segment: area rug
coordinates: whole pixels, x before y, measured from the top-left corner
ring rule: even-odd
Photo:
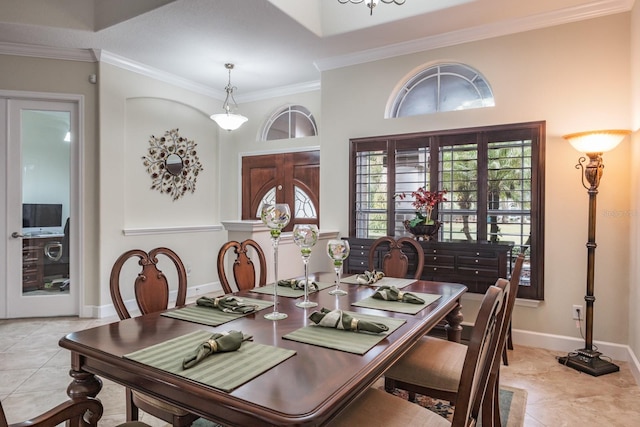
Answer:
[[[527,394],[526,390],[505,386],[501,386],[500,395],[500,404],[502,425],[505,427],[523,427],[526,407]],[[416,403],[450,420],[452,419],[454,409],[448,402],[417,394],[416,397]],[[203,419],[198,419],[192,425],[192,427],[223,427],[211,422]],[[394,394],[405,399],[407,398],[407,392],[400,390],[396,390]],[[481,422],[477,424],[481,427]],[[168,423],[166,427],[171,427]]]
[[[526,407],[527,391],[522,389],[505,386],[501,386],[500,393],[500,413],[503,427],[523,427]],[[451,421],[454,411],[454,407],[450,405],[448,401],[441,400],[418,394],[416,394],[416,403],[444,417]],[[407,400],[408,396],[406,391],[396,389],[393,394]],[[384,391],[384,386],[380,388]],[[481,426],[480,421],[477,426]]]

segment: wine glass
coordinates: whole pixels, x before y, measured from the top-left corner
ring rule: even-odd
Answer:
[[[311,248],[317,243],[318,235],[318,229],[316,225],[310,224],[295,224],[293,231],[293,241],[300,247],[302,258],[304,265],[305,278],[304,285],[304,300],[295,304],[296,306],[304,308],[317,306],[318,303],[309,301],[308,296],[309,274],[308,269],[309,259],[311,252]]]
[[[345,240],[329,240],[327,247],[327,253],[329,258],[333,260],[334,268],[336,275],[336,288],[328,293],[328,294],[342,296],[347,294],[347,292],[339,288],[341,274],[341,270],[343,265],[343,260],[349,256],[350,251],[349,242]]]
[[[282,229],[289,223],[291,216],[290,210],[288,204],[280,204],[282,203],[270,204],[266,203],[262,205],[261,214],[261,219],[266,226],[270,229],[270,233],[274,254],[274,308],[273,312],[265,314],[264,317],[270,320],[279,320],[287,318],[287,314],[278,312],[278,296],[277,292],[278,288],[278,245]]]

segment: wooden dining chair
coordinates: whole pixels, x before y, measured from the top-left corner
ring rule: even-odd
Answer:
[[[229,279],[226,270],[226,254],[233,248],[236,257],[233,263],[232,271],[234,280],[238,287],[238,291],[252,289],[252,288],[266,285],[266,260],[264,252],[258,243],[250,238],[241,242],[235,241],[229,241],[222,246],[218,254],[217,265],[220,282],[223,290],[225,294],[234,292],[231,287]],[[249,255],[249,249],[254,249],[259,267],[259,276],[256,276],[256,270],[254,262]],[[258,278],[256,283],[256,277]]]
[[[368,263],[370,271],[377,270],[382,270],[385,276],[399,278],[406,278],[409,273],[409,269],[410,263],[407,254],[404,250],[405,246],[410,246],[410,251],[414,251],[416,255],[415,269],[412,276],[415,279],[420,279],[424,265],[424,250],[420,244],[414,239],[407,237],[403,237],[397,240],[388,236],[383,236],[374,241],[370,248]],[[388,250],[383,253],[381,262],[376,262],[380,255],[378,253],[383,250],[388,245]]]
[[[132,318],[122,298],[120,278],[122,268],[128,260],[137,258],[142,269],[135,280],[134,285],[135,300],[142,315],[166,310],[169,305],[169,286],[167,278],[157,266],[159,255],[165,256],[172,261],[177,273],[178,283],[177,297],[175,303],[175,307],[185,305],[187,288],[187,277],[185,268],[179,256],[169,248],[159,247],[148,252],[138,249],[133,249],[124,253],[117,259],[112,268],[110,278],[110,293],[120,320]],[[199,417],[156,398],[125,387],[126,399],[126,413],[127,421],[138,421],[140,409],[177,427],[189,426]]]
[[[32,419],[17,423],[9,424],[0,401],[0,427],[50,427],[59,425],[68,422],[68,426],[77,427],[96,426],[103,413],[103,407],[100,400],[91,397],[74,400],[68,400],[41,414]]]
[[[466,427],[475,425],[478,417],[475,409],[481,401],[486,390],[490,369],[495,356],[495,343],[504,319],[504,292],[499,288],[492,285],[484,295],[463,363],[463,367],[459,385],[459,398],[454,411],[451,423],[436,413],[376,388],[370,388],[331,420],[328,425],[336,427],[349,426],[372,425],[390,427],[422,426],[439,427]]]
[[[466,345],[427,336],[419,341],[414,347],[385,373],[385,389],[390,393],[396,388],[407,390],[410,396],[410,400],[414,400],[415,394],[418,393],[439,399],[444,399],[456,404],[460,397],[460,387],[464,362],[468,349]],[[505,296],[504,320],[496,337],[495,348],[495,359],[492,363],[491,376],[488,380],[487,396],[484,401],[483,417],[494,416],[497,407],[497,419],[486,425],[499,425],[499,380],[498,375],[501,355],[503,351],[517,293],[519,273],[525,255],[520,255],[516,261],[511,280],[498,279],[495,286],[501,288]]]

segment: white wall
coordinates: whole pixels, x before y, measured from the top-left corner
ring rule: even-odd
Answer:
[[[339,229],[345,235],[348,230],[348,168],[349,138],[544,120],[547,124],[545,242],[545,301],[537,308],[515,307],[514,328],[537,332],[580,337],[570,314],[572,304],[584,304],[586,274],[587,194],[580,182],[580,173],[574,167],[580,154],[560,137],[564,134],[596,128],[629,128],[630,122],[629,13],[507,36],[323,72],[322,79],[321,211],[323,228]],[[625,303],[629,290],[629,216],[605,215],[606,211],[626,212],[629,208],[628,192],[630,143],[627,139],[616,150],[605,155],[606,168],[599,193],[596,274],[595,339],[626,344],[628,337],[628,308]],[[497,106],[490,108],[384,120],[384,108],[394,87],[413,69],[440,61],[462,62],[478,69],[492,85]],[[469,320],[475,317],[476,301],[465,300],[464,315]]]
[[[159,246],[169,247],[177,253],[190,271],[188,282],[191,293],[195,288],[218,285],[218,278],[215,263],[218,249],[228,238],[220,223],[219,200],[220,176],[219,165],[223,163],[218,156],[218,126],[208,117],[217,104],[216,100],[101,62],[99,79],[100,91],[100,225],[100,247],[99,268],[100,298],[97,304],[104,307],[111,304],[108,282],[111,268],[118,256],[129,249],[142,249],[147,251]],[[142,162],[142,157],[147,155],[151,135],[158,136],[178,127],[180,135],[193,139],[197,145],[197,153],[204,169],[197,179],[195,192],[187,194],[175,201],[167,194],[151,189],[151,180]],[[137,266],[133,260],[133,267],[124,269],[121,279],[131,288],[137,272]],[[124,299],[134,298],[130,289],[124,292]],[[140,229],[152,229],[140,234]],[[194,231],[188,227],[201,227]]]

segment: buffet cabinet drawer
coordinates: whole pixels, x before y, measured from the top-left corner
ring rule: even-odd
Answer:
[[[458,258],[459,266],[467,268],[485,268],[494,270],[499,267],[499,260],[493,253],[489,256],[477,256],[473,257],[467,256],[459,256]]]
[[[455,256],[451,255],[432,255],[430,254],[425,256],[424,265],[425,263],[425,268],[430,267],[440,267],[449,266],[453,268],[455,264]]]

